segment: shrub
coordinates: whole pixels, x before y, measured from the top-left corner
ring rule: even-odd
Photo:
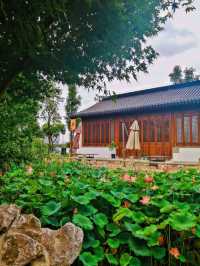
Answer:
[[[31,154],[32,160],[43,160],[46,156],[47,158],[48,152],[48,145],[43,142],[45,141],[41,138],[34,138],[32,142]]]
[[[33,166],[33,171],[18,168],[14,168],[4,176],[0,178],[0,203],[15,203],[23,208],[24,212],[32,212],[40,218],[44,226],[58,228],[68,221],[72,221],[83,229],[85,234],[82,252],[75,265],[85,265],[89,266],[102,265],[119,265],[123,266],[130,265],[138,266],[185,265],[200,265],[199,253],[200,245],[200,204],[200,174],[197,170],[181,171],[173,174],[163,173],[154,173],[151,177],[142,172],[134,176],[131,172],[125,174],[120,170],[110,170],[106,168],[97,169],[78,163],[63,163],[62,161],[52,162],[47,161],[46,165],[38,164]]]

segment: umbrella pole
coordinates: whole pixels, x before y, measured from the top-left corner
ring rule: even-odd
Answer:
[[[122,151],[123,161],[123,165],[125,168],[125,126],[123,121],[122,124],[122,138],[123,146]]]

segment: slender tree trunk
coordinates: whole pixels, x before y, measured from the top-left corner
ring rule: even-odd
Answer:
[[[48,134],[48,153],[50,153],[50,136]]]
[[[52,135],[48,135],[48,153],[51,153],[52,151],[53,143],[52,139]]]

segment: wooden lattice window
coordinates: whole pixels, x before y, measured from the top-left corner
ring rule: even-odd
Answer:
[[[99,121],[91,121],[83,122],[83,135],[84,133],[83,139],[83,143],[86,147],[87,145],[91,146],[93,145],[96,146],[102,146],[109,145],[110,143],[111,135],[111,129],[110,124],[111,124],[109,120],[104,120],[106,121],[97,120]],[[114,132],[112,133],[113,135],[114,133]]]
[[[192,145],[199,144],[200,140],[199,139],[200,128],[199,121],[199,115],[197,114],[181,114],[176,117],[176,136],[177,144],[188,145]]]

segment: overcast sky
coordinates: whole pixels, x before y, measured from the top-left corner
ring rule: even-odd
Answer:
[[[200,1],[196,0],[196,11],[187,14],[182,10],[176,11],[174,18],[169,20],[165,25],[165,29],[152,39],[148,41],[160,55],[159,56],[152,66],[149,67],[149,74],[139,74],[137,82],[133,78],[130,83],[115,81],[107,85],[110,90],[119,93],[127,92],[166,85],[170,83],[168,75],[172,70],[175,65],[179,64],[183,68],[193,66],[200,74]],[[83,88],[79,88],[79,92],[82,98],[82,104],[80,110],[87,108],[96,102],[94,100],[95,92],[84,90]],[[66,94],[66,86],[63,89],[64,94]],[[63,114],[63,107],[61,107],[61,111]]]

